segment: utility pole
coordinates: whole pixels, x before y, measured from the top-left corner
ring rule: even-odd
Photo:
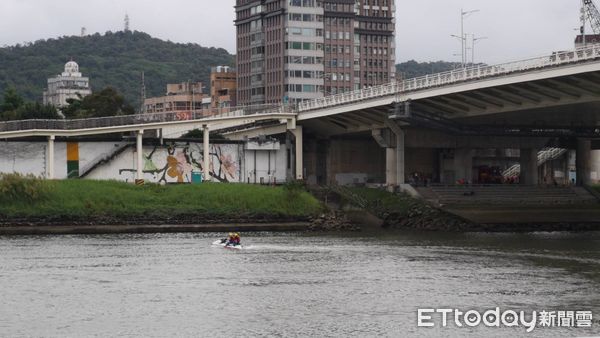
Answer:
[[[192,82],[190,81],[192,80],[188,80],[188,85],[190,86],[191,92],[191,101],[190,108],[191,106],[192,115],[194,112],[195,105],[194,102],[194,87]]]
[[[145,79],[145,75],[143,71],[142,70],[141,77],[141,102],[140,113],[145,113],[145,104],[146,94]]]
[[[129,32],[130,30],[130,19],[128,14],[125,15],[124,24],[124,30],[125,32]]]

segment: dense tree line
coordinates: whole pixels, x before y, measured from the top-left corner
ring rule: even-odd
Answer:
[[[147,96],[164,95],[167,83],[175,83],[189,81],[202,81],[208,87],[210,67],[220,65],[233,65],[235,58],[224,49],[208,48],[195,44],[181,44],[161,40],[141,32],[108,32],[103,35],[97,34],[81,37],[75,36],[37,41],[33,43],[0,48],[0,95],[11,86],[27,100],[41,102],[43,90],[46,86],[47,78],[61,73],[66,62],[71,58],[79,63],[81,72],[90,78],[92,88],[95,92],[102,88],[111,87],[123,94],[125,100],[136,107],[140,107],[141,85],[141,72],[145,72],[145,79]]]
[[[50,105],[43,105],[38,102],[27,101],[17,93],[13,87],[7,89],[4,93],[2,101],[0,101],[0,120],[4,121],[11,120],[36,119],[54,119],[61,118],[56,108]]]
[[[76,99],[67,99],[69,105],[59,110],[55,107],[51,105],[44,105],[38,102],[27,101],[17,93],[14,88],[10,87],[4,92],[3,98],[0,102],[0,121],[35,119],[57,119],[66,118],[70,119],[103,117],[134,114],[135,110],[114,88],[108,87],[85,97],[80,97]]]
[[[134,108],[126,102],[125,98],[113,88],[108,87],[100,91],[84,97],[76,99],[67,99],[68,106],[63,108],[62,112],[67,119],[104,117],[122,115],[128,115],[135,114]]]

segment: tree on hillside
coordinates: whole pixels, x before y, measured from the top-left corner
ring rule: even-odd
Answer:
[[[9,87],[5,92],[3,101],[0,107],[0,112],[16,111],[20,107],[25,103],[23,98],[19,95],[13,87]]]
[[[124,97],[113,88],[107,87],[101,91],[82,98],[74,99],[69,99],[66,101],[70,104],[61,110],[66,118],[74,119],[75,118],[86,118],[103,117],[134,114],[135,112],[132,106],[127,103]]]

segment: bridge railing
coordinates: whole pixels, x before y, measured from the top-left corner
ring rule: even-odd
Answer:
[[[174,112],[156,113],[128,115],[95,118],[77,119],[36,119],[0,122],[0,132],[5,132],[27,130],[66,130],[89,129],[150,124],[154,123],[199,120],[206,120],[227,117],[233,117],[248,116],[264,114],[290,112],[290,108],[279,105],[255,105],[253,106],[237,107]]]
[[[520,72],[592,60],[600,58],[600,44],[595,44],[573,50],[553,53],[552,55],[489,66],[481,65],[413,78],[354,91],[301,102],[296,108],[299,113],[363,100],[416,91],[436,87],[510,74]]]

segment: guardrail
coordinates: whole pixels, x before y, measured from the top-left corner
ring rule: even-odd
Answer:
[[[395,82],[363,89],[302,102],[298,104],[297,111],[301,113],[307,111],[374,98],[397,94],[410,92],[468,81],[476,80],[527,71],[593,60],[600,58],[600,43],[579,48],[574,50],[554,53],[548,56],[534,58],[489,66],[482,65],[408,79],[400,82]]]
[[[548,161],[556,159],[563,155],[567,152],[567,149],[561,148],[546,148],[538,152],[537,157],[537,165],[540,166]],[[507,177],[516,176],[520,174],[521,168],[521,164],[517,163],[507,169],[503,173],[503,177]]]
[[[250,116],[262,114],[291,112],[289,106],[277,105],[258,105],[242,107],[199,110],[194,111],[174,112],[143,114],[81,119],[54,119],[50,120],[46,119],[37,119],[13,121],[0,122],[0,132],[5,132],[25,130],[67,130],[88,129],[150,124],[154,123],[184,121],[220,119],[218,118]]]

